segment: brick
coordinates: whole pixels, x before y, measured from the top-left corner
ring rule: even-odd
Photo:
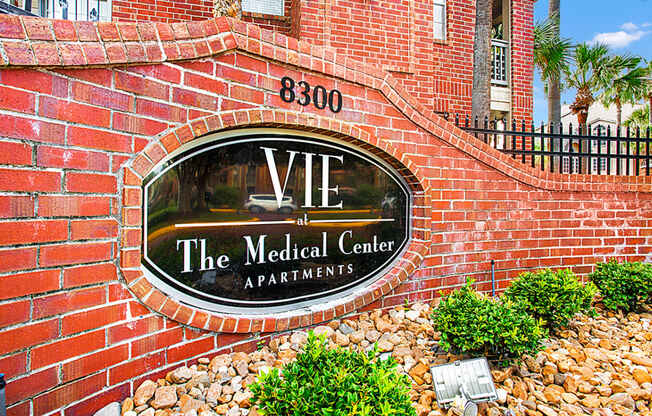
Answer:
[[[104,330],[99,330],[64,339],[58,340],[54,342],[33,348],[31,354],[31,369],[37,369],[55,363],[100,349],[105,346]]]
[[[96,239],[105,239],[117,237],[118,231],[118,225],[115,219],[109,220],[87,220],[73,221],[70,223],[71,239],[75,240]]]
[[[184,89],[178,88],[173,88],[173,102],[181,104],[188,106],[196,107],[215,111],[217,108],[217,98],[213,97],[207,95]]]
[[[75,100],[84,102],[102,107],[123,111],[133,111],[134,105],[134,99],[132,96],[107,89],[79,82],[72,82],[72,96]]]
[[[165,364],[165,351],[160,351],[160,352],[149,354],[139,358],[134,359],[128,362],[121,364],[109,369],[109,383],[113,385],[122,381],[126,380],[151,372],[151,371],[159,368]]]
[[[34,65],[35,62],[33,53],[27,42],[2,42],[8,61],[12,65]]]
[[[0,81],[3,85],[12,86],[12,87],[34,91],[46,94],[53,94],[53,75],[36,70],[27,69],[23,69],[19,71],[15,70],[0,70]]]
[[[183,336],[183,332],[181,328],[173,328],[173,329],[158,333],[136,340],[131,343],[132,347],[132,357],[137,357],[169,346],[181,342]]]
[[[16,111],[22,113],[35,113],[35,98],[34,94],[11,88],[0,86],[0,108]]]
[[[0,360],[0,368],[2,368],[5,375],[5,379],[9,380],[19,375],[24,374],[27,370],[27,351],[1,357]]]
[[[58,45],[59,52],[64,66],[82,66],[88,63],[82,50],[82,45],[67,43],[63,43]]]
[[[0,141],[0,164],[11,165],[31,165],[32,161],[32,147],[28,144],[24,143]]]
[[[64,220],[31,220],[29,221],[22,221],[0,222],[0,245],[27,244],[60,241],[68,239],[68,221]]]
[[[132,148],[132,138],[127,135],[81,127],[71,126],[68,132],[68,136],[69,144],[84,147],[119,152],[131,152]]]
[[[108,339],[110,344],[113,344],[144,335],[157,332],[164,329],[164,322],[162,317],[158,316],[148,316],[127,323],[123,323],[109,328],[108,333]]]
[[[206,338],[200,339],[169,348],[167,351],[168,362],[177,362],[209,352],[215,348],[215,336],[211,336]]]
[[[187,120],[186,109],[181,107],[174,106],[166,103],[159,103],[159,102],[142,99],[138,99],[136,103],[136,112],[141,115],[149,116],[170,122],[184,123]]]
[[[106,301],[105,290],[103,287],[93,287],[38,297],[34,298],[33,303],[33,319],[38,319],[60,314],[67,312],[99,305]]]
[[[114,347],[94,353],[66,363],[62,365],[62,382],[67,382],[93,373],[127,360],[129,357],[129,344],[124,344],[119,346]]]
[[[113,281],[117,279],[117,273],[116,268],[113,264],[105,263],[101,264],[68,268],[64,269],[64,278],[63,280],[64,288],[67,288],[91,284]]]
[[[18,16],[5,14],[0,16],[0,36],[5,38],[22,39],[26,38],[25,32]]]
[[[0,273],[10,272],[29,269],[36,267],[36,263],[37,249],[32,247],[33,248],[20,248],[0,249],[0,257],[4,260],[0,265]]]
[[[35,272],[21,273],[0,277],[0,300],[8,299],[18,297],[55,290],[60,288],[59,280],[61,274],[59,270],[45,270]],[[34,249],[26,249],[34,252],[34,262],[36,253]]]
[[[12,329],[0,331],[0,354],[5,354],[33,346],[55,338],[59,335],[59,326],[57,318],[52,320],[21,326]],[[32,364],[33,370],[35,368]]]
[[[31,140],[39,142],[55,143],[60,144],[64,143],[65,133],[65,126],[61,124],[52,123],[9,115],[0,114],[0,135],[10,138]]]
[[[52,388],[56,386],[59,382],[57,369],[53,367],[39,372],[33,373],[21,378],[13,380],[7,384],[6,391],[6,398],[7,404],[12,404],[25,399]]]
[[[240,100],[258,104],[262,104],[264,101],[264,92],[245,87],[235,85],[231,87],[231,97]]]
[[[40,114],[45,117],[57,119],[62,121],[66,121],[109,128],[111,119],[109,110],[104,109],[97,107],[71,102],[60,100],[50,97],[41,96],[39,103]]]
[[[114,113],[113,118],[113,128],[117,130],[148,136],[154,136],[167,129],[169,124],[145,118],[137,117],[121,113]]]
[[[34,197],[29,196],[5,195],[0,200],[0,218],[11,218],[30,217],[34,216]]]
[[[104,388],[106,384],[106,372],[102,372],[63,386],[62,386],[36,397],[33,402],[34,414],[42,415],[59,408],[65,405],[76,401]]]
[[[39,264],[45,267],[61,265],[66,265],[80,263],[86,263],[103,261],[111,258],[111,243],[79,243],[77,244],[65,244],[46,246],[41,247],[39,260]]]
[[[134,66],[127,68],[127,70],[136,73],[158,79],[162,81],[179,84],[181,79],[181,71],[178,69],[165,64],[159,65],[150,65]]]
[[[117,180],[115,176],[89,173],[71,172],[66,172],[66,189],[70,192],[101,193],[109,193],[114,194],[117,190]]]
[[[77,41],[77,34],[74,25],[72,21],[64,20],[51,20],[52,24],[54,33],[56,40],[61,41]]]
[[[219,80],[198,75],[191,73],[186,73],[184,76],[184,84],[191,87],[204,90],[210,92],[214,94],[223,95],[227,95],[228,87],[226,83]]]
[[[141,76],[137,76],[121,72],[116,72],[115,85],[118,89],[135,93],[140,95],[144,95],[164,100],[169,99],[169,87],[163,84],[145,78]]]
[[[37,64],[43,66],[54,66],[63,64],[61,57],[60,59],[59,52],[57,47],[54,43],[46,42],[39,43],[33,43],[32,47],[34,54],[35,59]]]
[[[111,199],[108,197],[82,196],[52,195],[43,195],[39,197],[39,203],[38,212],[40,216],[47,217],[54,217],[63,216],[67,217],[82,216],[102,216],[110,214]]]
[[[13,302],[0,304],[0,328],[24,322],[30,319],[30,308],[31,306],[29,300],[22,300]]]
[[[48,146],[38,146],[37,151],[37,165],[43,167],[63,168],[89,170],[102,171],[109,171],[109,156],[105,153],[85,151]]]
[[[70,335],[76,333],[93,329],[126,319],[126,303],[113,305],[81,312],[76,314],[68,315],[62,318],[62,328],[61,326],[62,335]]]
[[[61,173],[49,171],[36,171],[24,169],[12,169],[0,168],[0,191],[38,192],[53,192],[61,190]]]

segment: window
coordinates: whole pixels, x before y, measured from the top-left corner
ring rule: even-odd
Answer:
[[[434,39],[439,40],[446,40],[446,0],[434,0],[433,22],[434,28]]]
[[[32,4],[38,4],[39,9],[38,14],[44,17],[60,19],[83,21],[111,21],[111,0],[40,0],[39,2],[33,1]]]
[[[242,11],[245,12],[257,13],[270,15],[283,16],[284,14],[284,0],[242,0]]]

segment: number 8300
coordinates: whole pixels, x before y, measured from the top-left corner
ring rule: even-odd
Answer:
[[[334,89],[329,92],[322,86],[315,86],[311,91],[311,86],[305,81],[298,81],[296,85],[300,88],[297,95],[294,90],[295,86],[295,82],[292,78],[286,76],[281,79],[281,88],[279,92],[282,100],[289,103],[296,101],[299,105],[306,106],[312,104],[318,109],[324,109],[328,105],[329,109],[334,113],[338,113],[342,107],[342,95],[339,90]]]

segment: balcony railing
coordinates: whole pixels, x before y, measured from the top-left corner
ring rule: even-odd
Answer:
[[[7,14],[37,16],[50,18],[70,20],[93,21],[111,21],[111,4],[110,0],[0,0],[0,13]]]
[[[491,146],[532,167],[545,171],[567,174],[588,174],[634,176],[640,175],[649,176],[652,163],[652,139],[650,127],[645,130],[625,128],[612,129],[611,126],[582,126],[578,127],[548,126],[542,124],[540,128],[535,128],[534,124],[518,123],[512,119],[511,126],[504,120],[491,120],[485,119],[483,123],[477,120],[471,121],[468,116],[462,119],[456,113],[454,122],[459,127]]]
[[[497,39],[491,39],[491,50],[492,52],[491,57],[492,69],[491,76],[492,84],[502,86],[508,86],[507,69],[507,60],[509,43],[505,41]]]

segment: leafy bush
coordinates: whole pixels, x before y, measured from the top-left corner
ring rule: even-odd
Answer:
[[[536,318],[542,319],[547,327],[551,329],[567,325],[570,320],[579,312],[592,312],[592,301],[598,290],[593,283],[589,282],[585,285],[578,281],[573,272],[569,269],[556,271],[546,269],[534,273],[530,272],[523,273],[514,281],[504,294],[505,298],[519,305]]]
[[[232,187],[225,185],[218,185],[214,188],[211,200],[212,204],[217,207],[221,207],[226,206],[230,208],[237,208],[240,204],[241,197],[240,192],[238,188]]]
[[[502,302],[498,300],[489,299],[472,289],[470,281],[465,286],[446,297],[432,315],[436,330],[441,331],[440,346],[446,350],[453,349],[474,355],[492,355],[502,360],[517,359],[524,354],[533,354],[541,349],[541,340],[544,336],[544,332],[539,321],[510,301]]]
[[[259,376],[258,381],[249,386],[253,394],[252,403],[259,406],[258,412],[265,415],[292,416],[317,415],[330,416],[346,416],[350,415],[365,416],[415,415],[409,396],[410,383],[407,376],[398,374],[395,370],[396,363],[392,360],[376,360],[376,348],[366,354],[337,348],[328,350],[325,339],[318,339],[311,331],[303,352],[299,353],[296,360],[283,368],[281,377],[277,368]]]
[[[598,263],[594,272],[590,274],[590,278],[599,289],[603,297],[603,302],[606,307],[613,310],[621,309],[626,312],[635,311],[640,304],[649,303],[652,299],[652,265],[635,262],[618,263],[616,260],[612,260],[607,263]]]

